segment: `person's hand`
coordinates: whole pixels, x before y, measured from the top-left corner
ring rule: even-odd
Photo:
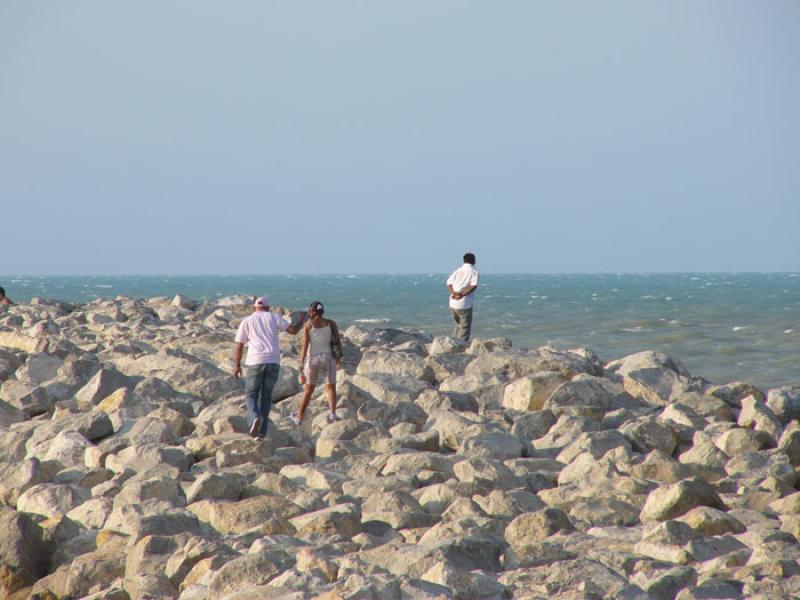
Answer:
[[[341,360],[337,359],[336,362],[336,366],[337,370],[341,370],[343,368]]]
[[[242,373],[242,370],[240,365],[236,365],[233,371],[233,376],[236,378],[240,378]]]

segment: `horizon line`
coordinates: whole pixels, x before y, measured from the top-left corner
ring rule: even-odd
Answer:
[[[345,277],[372,276],[429,276],[446,275],[450,271],[426,271],[424,272],[349,272],[327,273],[231,273],[124,273],[120,274],[106,273],[24,274],[0,274],[0,279],[28,277],[35,278],[60,277],[213,277]],[[538,272],[518,271],[498,271],[484,272],[480,274],[489,276],[526,275],[546,276],[553,275],[707,275],[757,275],[800,274],[800,270],[796,271],[779,270],[771,271],[706,271],[699,271],[542,271]]]

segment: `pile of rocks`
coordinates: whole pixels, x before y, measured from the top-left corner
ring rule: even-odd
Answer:
[[[0,596],[11,598],[238,600],[273,598],[367,599],[502,598],[591,599],[787,598],[800,596],[800,494],[796,488],[800,449],[800,386],[761,391],[741,382],[715,386],[690,374],[678,360],[657,352],[642,352],[603,364],[590,350],[514,349],[506,339],[475,340],[468,345],[410,330],[347,328],[344,367],[339,373],[340,422],[327,424],[324,397],[314,399],[302,429],[287,417],[299,404],[297,337],[285,336],[283,365],[266,442],[247,436],[242,383],[231,377],[234,330],[248,309],[246,297],[198,303],[179,298],[105,299],[82,305],[37,301],[0,312]]]

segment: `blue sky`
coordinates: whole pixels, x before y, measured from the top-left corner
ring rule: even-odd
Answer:
[[[134,2],[6,0],[0,12],[0,274],[122,274],[446,272],[472,249],[483,272],[800,271],[800,35],[800,3],[796,1],[544,2],[467,3],[463,2]]]

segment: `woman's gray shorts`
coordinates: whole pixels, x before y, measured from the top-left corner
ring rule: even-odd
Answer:
[[[317,386],[319,378],[324,377],[327,384],[335,384],[336,378],[336,362],[331,353],[324,352],[311,355],[307,360],[304,367],[304,373],[308,384]]]

